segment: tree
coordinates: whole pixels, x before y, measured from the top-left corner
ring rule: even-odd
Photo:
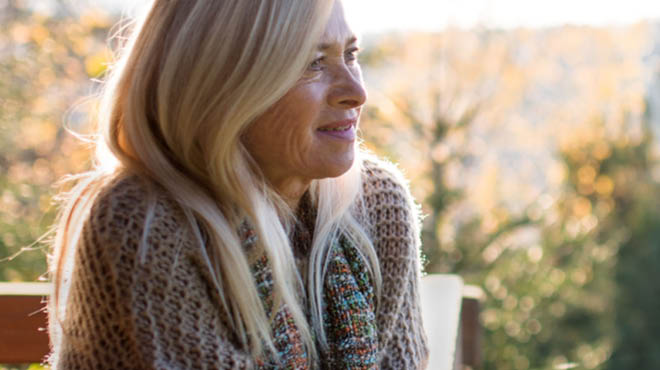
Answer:
[[[67,174],[80,172],[89,165],[89,150],[64,129],[64,121],[71,129],[84,132],[89,125],[87,113],[92,105],[74,104],[92,91],[90,78],[97,77],[103,72],[109,56],[105,42],[112,21],[109,16],[96,10],[74,7],[72,2],[54,1],[30,2],[11,0],[0,3],[0,89],[0,219],[0,281],[33,281],[46,272],[45,246],[39,242],[53,222],[55,211],[52,200],[54,194],[53,183]]]

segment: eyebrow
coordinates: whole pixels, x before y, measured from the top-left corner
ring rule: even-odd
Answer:
[[[318,48],[320,50],[326,50],[332,47],[334,45],[331,43],[321,43]],[[357,37],[355,36],[351,36],[347,41],[345,44],[345,46],[347,46],[356,42],[357,41]]]

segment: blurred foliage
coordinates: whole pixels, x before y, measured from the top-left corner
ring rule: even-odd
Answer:
[[[34,364],[12,365],[4,365],[0,364],[0,370],[45,370],[49,369],[49,367],[41,365],[42,364]]]
[[[383,35],[365,40],[362,61],[370,97],[362,122],[362,135],[371,149],[401,163],[426,214],[422,236],[427,272],[456,273],[485,293],[480,320],[484,328],[484,369],[552,369],[558,366],[594,369],[659,369],[660,323],[660,295],[654,283],[660,272],[660,212],[654,139],[643,116],[645,111],[642,56],[646,44],[644,24],[611,30],[571,27],[537,31],[449,30],[439,34]],[[65,131],[63,121],[77,131],[89,131],[88,118],[95,102],[77,103],[79,98],[93,93],[93,79],[103,74],[111,57],[105,42],[114,17],[69,1],[31,1],[7,0],[0,4],[0,157],[0,281],[36,280],[46,271],[45,250],[37,241],[54,221],[53,183],[66,174],[79,172],[88,166],[89,149]]]
[[[600,237],[605,241],[614,232],[624,236],[619,246],[614,274],[616,287],[614,299],[615,325],[613,352],[607,365],[607,369],[660,369],[660,355],[657,350],[660,345],[660,320],[658,316],[660,309],[660,288],[653,283],[660,280],[660,200],[657,195],[660,194],[660,183],[656,180],[658,175],[658,159],[652,155],[653,136],[648,126],[642,140],[629,146],[615,147],[612,156],[606,160],[600,162],[600,172],[615,179],[612,197],[613,210],[603,224]]]
[[[113,22],[110,17],[98,11],[80,9],[75,2],[55,1],[32,2],[17,0],[0,1],[0,108],[0,223],[0,281],[37,280],[46,270],[44,245],[38,242],[53,222],[55,212],[52,200],[55,181],[67,174],[79,172],[88,166],[89,150],[64,129],[64,121],[78,132],[85,132],[85,106],[77,101],[92,92],[91,78],[101,74],[109,57],[106,45],[109,27]]]
[[[426,214],[422,238],[428,273],[458,273],[467,283],[481,287],[485,293],[480,320],[485,329],[484,369],[544,369],[565,368],[658,369],[660,365],[654,357],[659,339],[656,328],[660,297],[652,283],[658,274],[657,219],[658,209],[654,139],[646,121],[641,56],[646,41],[641,25],[623,31],[566,28],[546,31],[449,31],[438,35],[421,34],[381,39],[367,45],[365,74],[369,88],[376,84],[363,124],[364,137],[374,150],[400,161]],[[531,156],[542,173],[542,182],[524,173],[526,156]],[[488,154],[514,150],[514,158],[493,158],[491,167],[482,165]],[[624,35],[633,36],[630,44],[618,48],[614,42]],[[544,39],[546,49],[529,44],[531,40]],[[377,81],[388,70],[388,82]],[[538,90],[544,90],[538,102],[533,101]],[[607,76],[607,82],[597,80],[596,74]],[[578,112],[571,111],[575,103],[583,106]],[[555,155],[533,156],[542,150]],[[565,103],[565,94],[578,102]],[[518,124],[530,128],[511,131]],[[506,161],[513,171],[505,174]],[[529,192],[525,186],[542,189]],[[498,137],[507,136],[503,144]]]

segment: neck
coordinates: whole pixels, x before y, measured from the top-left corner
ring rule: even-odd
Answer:
[[[297,179],[287,179],[287,180],[278,182],[273,184],[273,185],[282,198],[286,201],[291,210],[295,211],[298,207],[301,199],[305,193],[309,188],[311,181],[307,180]]]

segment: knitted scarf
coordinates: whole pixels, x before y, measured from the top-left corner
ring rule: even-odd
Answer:
[[[377,333],[376,328],[373,284],[364,261],[356,247],[345,238],[341,236],[331,247],[329,264],[324,283],[323,300],[323,320],[328,343],[328,350],[323,352],[317,344],[317,349],[320,353],[321,364],[312,364],[311,368],[334,369],[377,369]],[[286,306],[281,306],[272,320],[272,333],[277,354],[267,353],[265,357],[257,360],[257,369],[310,369],[308,355],[302,343],[300,334],[289,311]],[[272,276],[267,257],[263,255],[251,265],[259,293],[267,313],[273,309]],[[247,229],[244,240],[251,244],[257,240],[253,231]]]

